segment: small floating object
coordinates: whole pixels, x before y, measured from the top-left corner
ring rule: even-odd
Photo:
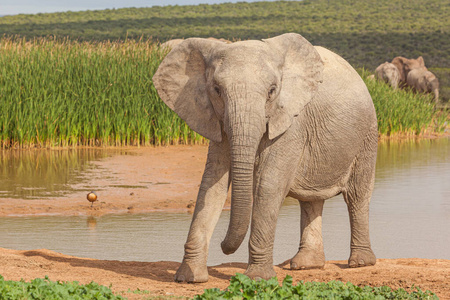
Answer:
[[[91,207],[92,207],[94,202],[97,201],[97,196],[92,190],[91,192],[87,194],[87,200],[91,202]]]

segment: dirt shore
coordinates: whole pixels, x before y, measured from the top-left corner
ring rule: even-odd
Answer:
[[[74,186],[77,192],[61,197],[38,200],[0,199],[0,216],[47,215],[92,215],[96,216],[111,213],[140,213],[156,211],[192,211],[206,160],[207,146],[174,146],[169,147],[129,149],[126,155],[114,155],[92,163],[97,166],[87,174],[89,190]],[[149,296],[193,296],[200,293],[207,288],[226,288],[230,277],[236,273],[245,271],[245,264],[235,263],[209,267],[210,280],[203,284],[178,284],[173,282],[173,276],[179,266],[179,262],[135,262],[107,261],[69,256],[44,249],[25,251],[4,249],[0,248],[0,274],[7,280],[28,280],[48,275],[51,280],[76,281],[83,283],[95,282],[108,286],[112,283],[112,289],[131,299],[143,299]],[[450,260],[428,259],[378,259],[376,266],[357,269],[348,269],[345,261],[328,261],[323,270],[290,271],[286,263],[275,267],[279,279],[283,279],[287,274],[293,276],[295,282],[302,280],[309,281],[327,281],[334,280],[349,281],[357,285],[388,286],[407,289],[414,285],[434,292],[442,299],[450,299]],[[99,201],[91,208],[85,196],[91,190],[97,191]],[[135,294],[125,291],[150,290],[150,295],[145,293]]]
[[[61,254],[44,249],[28,251],[9,250],[0,248],[0,273],[7,280],[18,280],[23,279],[27,281],[48,275],[51,280],[76,281],[87,283],[94,281],[102,285],[111,286],[112,290],[122,294],[130,299],[144,299],[149,296],[185,296],[190,297],[202,293],[204,289],[217,287],[223,289],[228,286],[229,278],[237,272],[244,273],[246,264],[240,263],[223,264],[218,266],[209,267],[210,278],[207,283],[199,284],[181,284],[173,282],[173,277],[179,265],[177,262],[132,262],[108,261],[74,257]],[[391,287],[408,289],[415,285],[424,290],[430,290],[436,293],[440,299],[450,299],[450,260],[410,259],[378,259],[375,266],[356,269],[347,268],[346,261],[328,261],[323,270],[314,270],[292,271],[288,269],[286,263],[275,267],[278,277],[282,279],[288,274],[294,277],[294,283],[302,280],[327,282],[333,280],[349,281],[355,284],[377,286],[386,285]],[[126,292],[139,290],[149,290],[150,294],[145,293],[135,294]]]

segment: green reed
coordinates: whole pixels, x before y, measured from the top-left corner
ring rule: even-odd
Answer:
[[[138,40],[95,42],[80,42],[50,38],[39,38],[29,41],[24,39],[0,37],[0,148],[60,147],[75,146],[109,146],[190,144],[207,143],[206,139],[194,132],[174,113],[161,101],[152,83],[152,77],[166,53],[150,41]],[[379,120],[379,130],[382,135],[407,134],[419,134],[428,130],[442,131],[449,112],[435,113],[434,106],[428,97],[416,95],[403,91],[394,91],[386,85],[373,81],[366,81],[375,103]],[[367,76],[367,72],[363,71],[363,79]]]
[[[205,139],[188,128],[185,123],[163,104],[152,84],[152,77],[166,53],[150,41],[78,42],[48,38],[41,38],[29,41],[23,39],[3,38],[0,42],[0,141],[2,148],[50,147],[83,145],[89,146],[162,145],[185,143],[204,143]]]
[[[367,79],[370,74],[367,70],[361,70],[360,74],[367,86],[372,97],[377,114],[378,124],[378,130],[381,136],[415,136],[428,133],[440,133],[444,131],[449,113],[447,110],[437,111],[431,95],[421,94],[416,94],[409,90],[398,89],[394,89],[387,84],[373,79]]]

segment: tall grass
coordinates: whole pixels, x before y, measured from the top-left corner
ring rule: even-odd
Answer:
[[[183,143],[207,143],[204,138],[191,130],[187,125],[160,100],[152,83],[152,77],[166,53],[150,41],[138,40],[95,42],[79,42],[49,38],[38,38],[30,41],[14,38],[0,38],[0,148],[91,146],[164,145]],[[402,91],[395,91],[386,85],[375,81],[366,81],[377,109],[380,135],[406,134],[410,135],[423,133],[428,130],[441,131],[448,113],[442,113],[438,118],[430,98]],[[367,71],[363,71],[362,77],[367,78]]]
[[[360,70],[360,74],[365,82],[372,97],[377,114],[379,134],[383,136],[415,136],[428,133],[439,133],[444,131],[449,113],[447,110],[437,111],[431,95],[421,94],[416,94],[408,90],[394,89],[387,84],[367,77],[371,74],[366,70]]]
[[[58,41],[51,38],[40,38],[29,41],[22,39],[2,38],[0,43],[0,140],[2,148],[50,147],[83,145],[90,146],[106,145],[113,146],[136,145],[164,145],[182,143],[201,143],[205,140],[199,135],[189,129],[186,124],[161,102],[152,84],[152,77],[162,59],[166,54],[149,41],[86,42],[80,43],[67,40]]]

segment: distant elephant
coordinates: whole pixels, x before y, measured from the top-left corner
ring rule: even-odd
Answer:
[[[212,37],[207,38],[210,40],[213,40],[221,42],[228,44],[232,43],[232,42],[228,40],[223,38],[219,38],[219,39]]]
[[[301,233],[299,250],[290,263],[290,269],[323,268],[325,263],[322,236],[322,211],[325,200],[342,193],[347,204],[350,217],[351,235],[349,267],[373,265],[377,262],[369,240],[369,203],[373,189],[378,135],[375,109],[367,88],[357,72],[340,56],[322,47],[314,47],[299,34],[290,33],[260,41],[250,40],[228,44],[197,38],[188,39],[168,54],[153,77],[153,82],[162,100],[194,130],[210,140],[207,160],[186,244],[183,261],[176,273],[175,280],[179,282],[204,282],[208,280],[207,262],[209,242],[225,202],[230,184],[232,189],[230,222],[226,236],[221,245],[224,254],[231,254],[239,248],[247,232],[251,219],[251,230],[249,244],[249,262],[245,274],[252,278],[268,279],[276,275],[273,266],[273,249],[276,223],[280,208],[286,196],[298,199],[301,207]]]
[[[405,87],[407,84],[407,76],[410,71],[414,69],[419,68],[425,67],[425,65],[424,60],[422,56],[420,56],[416,59],[409,59],[404,57],[398,56],[393,59],[391,63],[395,65],[397,68],[400,74],[400,87]]]
[[[434,93],[434,98],[436,104],[439,100],[439,82],[436,76],[425,68],[420,68],[418,69],[414,69],[410,71],[407,77],[407,84],[417,92],[428,93]]]
[[[398,86],[400,81],[400,73],[395,65],[391,63],[387,62],[385,62],[376,68],[375,73],[376,78],[381,81],[383,81],[387,83],[392,86],[395,90]]]

